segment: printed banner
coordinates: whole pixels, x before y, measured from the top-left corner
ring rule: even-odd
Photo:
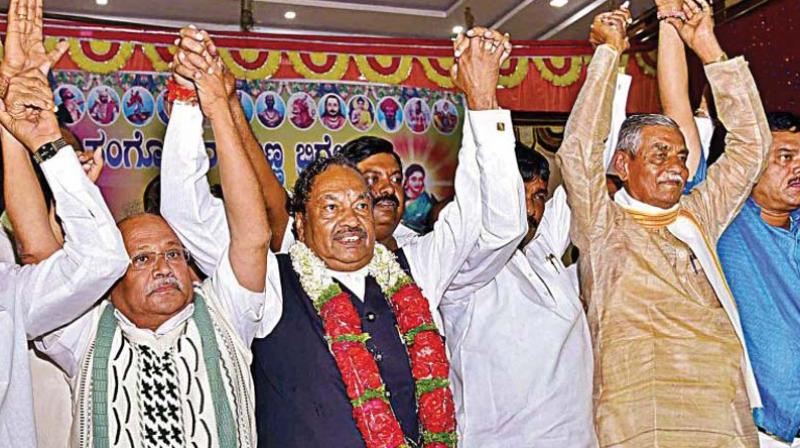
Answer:
[[[463,97],[454,92],[359,83],[248,80],[237,82],[237,92],[244,111],[267,159],[284,186],[290,190],[299,173],[318,157],[328,157],[338,152],[345,143],[360,136],[373,135],[391,140],[404,162],[407,198],[411,199],[406,217],[411,227],[424,228],[423,222],[436,202],[451,195],[464,114]],[[65,70],[55,72],[55,96],[63,123],[80,139],[86,151],[104,150],[106,166],[98,183],[114,216],[119,218],[145,209],[145,195],[156,198],[157,186],[153,181],[159,174],[164,137],[169,117],[169,108],[165,101],[167,73],[125,72],[105,75],[79,71]],[[216,148],[211,130],[206,126],[205,137],[211,163],[210,183],[218,184]]]

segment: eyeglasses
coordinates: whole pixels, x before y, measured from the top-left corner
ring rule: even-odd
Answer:
[[[135,270],[141,270],[149,268],[156,264],[159,257],[163,256],[166,262],[170,265],[178,265],[186,263],[190,258],[189,252],[183,248],[175,248],[160,252],[150,251],[146,252],[142,252],[135,255],[130,259],[132,266]]]

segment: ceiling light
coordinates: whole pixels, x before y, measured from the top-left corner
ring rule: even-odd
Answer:
[[[108,0],[96,0],[96,4],[102,6],[104,6],[108,4]]]
[[[452,33],[457,35],[458,34],[462,33],[464,31],[464,27],[460,25],[459,25],[452,27]]]
[[[286,11],[284,15],[285,19],[290,20],[292,20],[296,18],[296,13],[297,12],[289,10],[291,11]]]
[[[551,0],[550,3],[551,6],[559,8],[565,6],[568,2],[568,0]]]

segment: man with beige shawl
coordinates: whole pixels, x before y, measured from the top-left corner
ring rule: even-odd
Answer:
[[[571,238],[581,252],[580,267],[582,293],[587,302],[595,359],[594,403],[597,434],[602,447],[758,447],[758,439],[750,409],[761,404],[747,354],[736,308],[715,254],[716,240],[736,215],[761,172],[770,143],[770,133],[756,87],[744,58],[728,59],[714,36],[710,6],[703,0],[686,0],[671,21],[685,42],[702,61],[715,98],[719,117],[727,129],[726,152],[708,171],[707,180],[686,197],[681,195],[688,176],[686,161],[688,153],[683,135],[673,120],[661,115],[630,116],[622,127],[612,164],[625,185],[611,200],[606,187],[603,151],[610,126],[612,101],[620,54],[628,47],[625,35],[630,13],[624,9],[598,16],[593,26],[593,39],[599,46],[588,70],[587,78],[568,123],[558,158],[572,211]]]

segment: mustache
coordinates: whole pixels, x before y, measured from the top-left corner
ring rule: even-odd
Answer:
[[[398,198],[395,194],[391,193],[387,193],[373,198],[373,206],[377,206],[380,202],[388,202],[392,203],[395,207],[399,207],[400,202]]]
[[[682,184],[684,183],[684,181],[680,174],[674,173],[666,173],[659,178],[659,182],[678,182]]]
[[[367,234],[366,230],[362,227],[346,226],[336,231],[333,235],[334,239],[338,239],[346,237],[354,234],[359,237],[363,239],[367,239]]]
[[[158,279],[148,286],[146,293],[146,295],[150,295],[160,288],[164,286],[171,286],[175,287],[179,291],[183,292],[183,288],[176,278],[172,276],[162,278]]]

